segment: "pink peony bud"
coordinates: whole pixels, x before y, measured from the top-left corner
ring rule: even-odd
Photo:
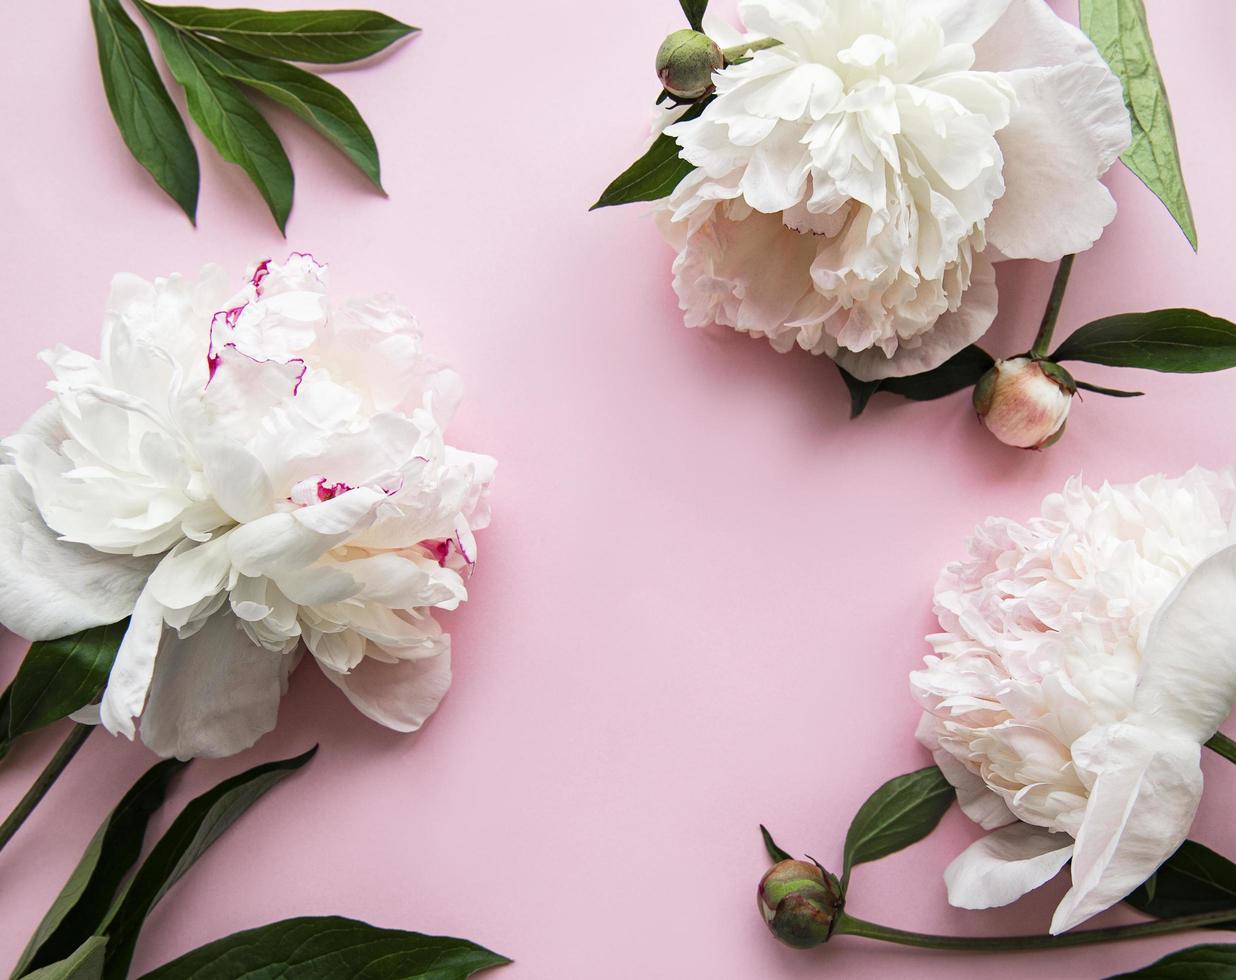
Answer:
[[[973,402],[981,421],[1000,441],[1010,446],[1027,449],[1042,449],[1054,444],[1062,436],[1076,384],[1066,370],[1048,361],[1039,361],[1024,356],[996,362],[975,387]]]
[[[766,873],[758,886],[757,904],[767,926],[780,941],[795,948],[808,948],[826,942],[831,936],[842,902],[836,879],[815,865],[795,860],[782,860]]]

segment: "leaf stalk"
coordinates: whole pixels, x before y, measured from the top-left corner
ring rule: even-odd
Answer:
[[[76,723],[55,754],[27,792],[0,826],[0,850],[6,845],[21,827],[69,764],[93,731],[96,726]]]

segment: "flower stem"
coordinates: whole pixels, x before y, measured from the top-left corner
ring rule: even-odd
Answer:
[[[904,945],[926,948],[965,951],[1025,951],[1060,948],[1150,937],[1174,933],[1232,921],[1234,911],[1228,910],[1163,919],[1129,925],[1069,932],[1057,936],[1045,935],[1030,935],[974,937],[934,935],[903,930],[868,922],[843,913],[834,931],[835,935],[851,935]]]
[[[764,38],[722,49],[722,54],[727,64],[730,64],[745,58],[748,53],[766,49],[781,45],[780,41],[774,38]]]
[[[0,850],[4,847],[24,823],[94,730],[94,725],[76,724],[73,729],[31,787],[0,826]]]
[[[1041,359],[1047,356],[1071,272],[1075,256],[1071,254],[1063,257],[1059,265],[1038,334],[1029,355],[1034,359]]]
[[[1229,762],[1236,763],[1236,742],[1221,732],[1216,732],[1209,741],[1205,742],[1205,746],[1224,758]]]

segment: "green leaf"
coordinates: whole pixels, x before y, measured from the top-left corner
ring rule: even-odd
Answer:
[[[1158,870],[1154,876],[1124,900],[1133,907],[1158,919],[1233,909],[1233,921],[1212,927],[1236,930],[1236,864],[1201,844],[1187,839],[1181,846]]]
[[[107,939],[101,936],[95,936],[89,938],[67,958],[43,967],[25,975],[25,980],[101,980]]]
[[[161,18],[182,29],[216,38],[237,49],[261,56],[308,63],[339,64],[366,58],[418,30],[381,13],[367,10],[309,10],[273,12],[246,8],[223,9],[160,5],[155,8]]]
[[[974,385],[994,366],[994,359],[979,347],[970,345],[951,357],[937,368],[911,376],[870,381],[862,381],[854,377],[838,364],[838,368],[845,381],[851,397],[851,418],[855,418],[864,411],[872,396],[878,392],[888,392],[911,400],[922,401],[938,399]]]
[[[317,751],[316,746],[301,756],[258,766],[223,782],[189,802],[141,865],[124,894],[98,930],[110,937],[104,974],[105,980],[124,980],[142,927],[148,914],[172,886],[212,844],[264,794],[310,760]]]
[[[658,200],[671,194],[682,180],[696,168],[679,155],[679,146],[674,138],[662,133],[643,156],[611,183],[590,210],[630,203]],[[712,98],[693,104],[681,117],[679,122],[698,118]]]
[[[1076,387],[1079,389],[1111,397],[1124,398],[1140,397],[1144,396],[1145,392],[1135,391],[1130,391],[1104,387],[1083,381],[1076,381]]]
[[[708,4],[708,0],[680,0],[680,4],[690,26],[693,30],[702,32],[703,28],[702,23]]]
[[[221,75],[211,62],[209,52],[201,41],[183,32],[161,16],[161,9],[141,0],[134,0],[154,31],[156,39],[174,77],[185,89],[187,105],[191,116],[224,159],[243,168],[264,198],[280,230],[284,234],[292,203],[294,179],[290,163],[276,134],[233,82]]]
[[[277,977],[281,980],[331,980],[345,976],[354,980],[461,980],[481,971],[511,963],[509,959],[465,940],[374,927],[363,922],[334,916],[295,918],[240,932],[199,948],[145,975],[141,980],[234,980],[238,977]]]
[[[1163,372],[1198,373],[1225,370],[1236,366],[1236,324],[1192,309],[1166,309],[1157,311],[1116,315],[1088,323],[1069,336],[1052,356],[1051,361],[1074,360],[1120,367],[1139,368]]]
[[[1080,24],[1122,83],[1125,100],[1131,116],[1133,141],[1121,158],[1129,168],[1165,205],[1184,233],[1193,248],[1197,250],[1197,233],[1184,181],[1171,111],[1163,79],[1155,56],[1142,0],[1080,0]]]
[[[931,766],[888,781],[869,797],[853,819],[845,839],[843,880],[847,881],[852,866],[882,858],[920,840],[933,830],[955,799],[955,791],[937,767]]]
[[[65,958],[98,931],[125,876],[138,859],[150,818],[164,802],[171,779],[188,764],[170,759],[155,765],[136,782],[95,833],[77,866],[33,935],[14,970],[13,977]]]
[[[206,41],[205,49],[213,67],[222,75],[258,91],[287,108],[314,128],[339,149],[381,190],[380,169],[377,146],[370,130],[351,100],[340,90],[316,75],[280,61],[249,54],[216,42]]]
[[[1170,954],[1142,969],[1109,977],[1108,980],[1233,980],[1236,976],[1236,944],[1207,944],[1192,947]]]
[[[774,862],[778,862],[791,859],[791,855],[778,846],[767,829],[761,824],[760,829],[766,849],[770,857]]]
[[[93,701],[103,689],[121,641],[127,628],[127,621],[87,630],[64,638],[32,644],[9,689],[8,718],[8,741],[15,740],[19,736],[64,718]]]
[[[101,73],[108,103],[123,140],[134,157],[194,223],[199,189],[199,166],[195,150],[186,128],[155,66],[140,30],[121,5],[120,0],[91,0],[91,13],[94,25]]]

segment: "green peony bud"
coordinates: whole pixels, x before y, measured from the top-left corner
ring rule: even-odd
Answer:
[[[757,893],[757,904],[770,930],[777,939],[793,948],[808,948],[825,942],[830,938],[842,901],[833,879],[816,865],[796,860],[783,860],[769,870],[760,882]]]
[[[681,100],[697,100],[713,91],[712,73],[724,67],[724,57],[718,45],[704,34],[688,29],[683,29],[670,34],[659,49],[656,60],[656,70],[663,87],[672,95]]]

